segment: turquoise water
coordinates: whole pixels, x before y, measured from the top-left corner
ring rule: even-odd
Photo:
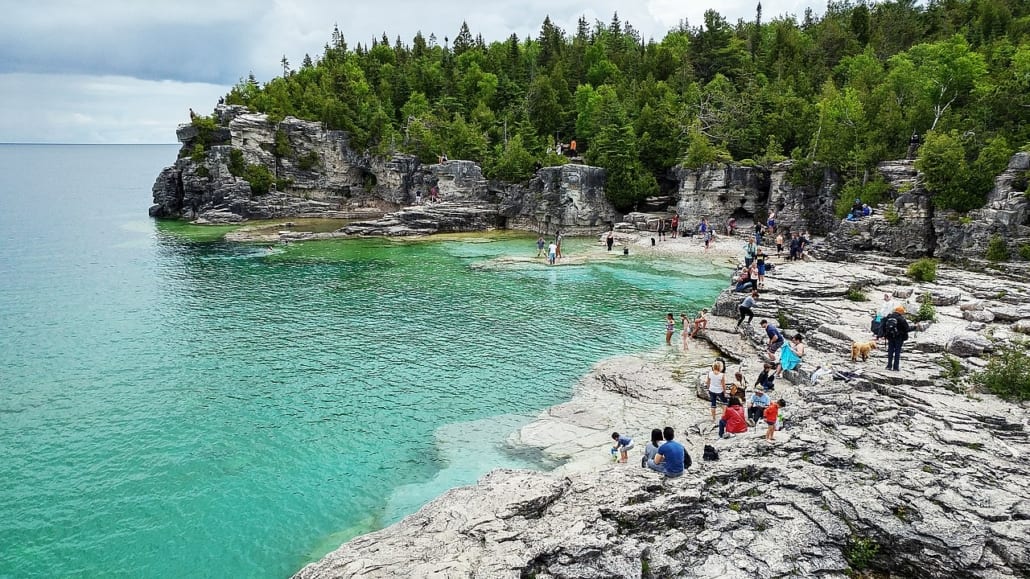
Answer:
[[[427,242],[356,240],[300,243],[270,251],[261,246],[228,244],[178,224],[157,223],[145,217],[154,177],[175,158],[175,146],[0,146],[0,521],[0,576],[283,577],[352,536],[391,523],[451,486],[472,482],[494,466],[535,466],[534,457],[503,449],[503,438],[541,409],[567,399],[574,384],[596,361],[612,355],[654,349],[664,341],[662,315],[709,304],[725,283],[725,270],[642,255],[608,259],[588,240],[570,240],[567,254],[599,253],[588,265],[551,268],[508,258],[535,254],[534,237],[507,234],[462,236]]]

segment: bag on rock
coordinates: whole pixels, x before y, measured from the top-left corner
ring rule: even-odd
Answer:
[[[713,446],[709,445],[705,445],[703,451],[703,460],[708,461],[715,461],[719,459],[719,453]]]

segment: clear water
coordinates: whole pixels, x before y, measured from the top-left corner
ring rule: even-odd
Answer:
[[[534,238],[519,235],[461,236],[428,242],[365,240],[301,243],[269,252],[264,246],[219,242],[223,230],[154,222],[145,217],[154,177],[176,157],[174,146],[1,146],[0,155],[0,576],[283,577],[352,536],[391,523],[450,486],[469,483],[494,466],[533,466],[532,458],[503,450],[503,438],[541,409],[567,399],[576,380],[602,357],[657,348],[663,342],[662,315],[711,303],[726,275],[711,265],[637,256],[599,259],[583,266],[554,268],[498,258],[535,254]],[[567,253],[597,251],[587,240],[571,240]]]

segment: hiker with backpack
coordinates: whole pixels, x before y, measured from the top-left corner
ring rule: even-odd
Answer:
[[[900,355],[903,343],[907,340],[910,329],[909,325],[903,314],[905,313],[905,308],[899,305],[895,307],[894,311],[885,318],[881,324],[883,333],[887,341],[888,346],[887,351],[887,370],[898,371],[899,367]]]

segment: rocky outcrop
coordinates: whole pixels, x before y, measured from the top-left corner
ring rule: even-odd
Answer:
[[[961,374],[985,365],[978,347],[1014,338],[1010,326],[1022,323],[1030,285],[944,268],[937,284],[912,284],[903,277],[903,264],[885,256],[860,265],[796,262],[772,270],[756,311],[758,316],[785,321],[788,333],[803,332],[809,348],[801,368],[777,382],[776,396],[788,399],[786,427],[770,445],[755,431],[720,440],[714,436],[706,405],[692,396],[697,366],[682,367],[679,354],[667,363],[619,360],[603,363],[581,382],[573,401],[551,409],[518,433],[518,442],[539,447],[549,457],[575,459],[553,473],[497,470],[473,486],[453,490],[392,527],[355,539],[297,574],[301,578],[427,576],[474,577],[748,577],[879,575],[934,577],[1017,577],[1030,575],[1030,495],[1026,457],[1030,449],[1030,408],[969,391],[940,352],[952,349]],[[913,334],[902,356],[902,372],[883,371],[881,350],[867,363],[849,361],[850,342],[867,338],[872,303],[848,300],[848,290],[858,287],[872,295],[887,292],[913,309],[919,295],[939,296],[938,320]],[[663,424],[674,425],[695,459],[683,478],[666,480],[638,466],[603,463],[608,432],[615,424],[638,437]],[[753,380],[763,337],[735,330],[728,305],[739,301],[739,293],[721,296],[705,338]],[[969,311],[1004,311],[1017,321],[970,322],[962,316]],[[706,443],[721,451],[718,462],[701,462],[697,450]],[[817,367],[833,370],[813,383]]]
[[[424,166],[413,156],[397,155],[385,159],[352,150],[346,132],[326,130],[321,124],[288,117],[274,124],[266,115],[252,113],[243,107],[220,105],[215,111],[216,128],[190,124],[180,126],[176,134],[183,146],[176,164],[163,170],[154,184],[151,217],[177,218],[206,223],[297,217],[348,218],[377,210],[384,222],[356,224],[351,230],[369,234],[402,235],[499,227],[509,227],[551,233],[559,228],[572,233],[593,234],[619,219],[617,213],[604,196],[604,170],[579,164],[541,169],[527,184],[507,184],[487,181],[477,163],[459,160]],[[247,166],[263,170],[274,181],[267,191],[252,187],[246,173]],[[418,208],[419,200],[428,202],[435,187],[437,200],[450,204],[434,208]]]
[[[925,189],[911,159],[879,164],[879,171],[891,187],[892,200],[878,208],[873,216],[856,221],[843,221],[830,237],[821,256],[831,259],[846,259],[857,252],[871,250],[891,255],[908,257],[937,256],[947,259],[983,261],[988,245],[995,236],[1003,240],[1013,258],[1018,258],[1020,247],[1030,242],[1030,200],[1020,188],[1025,188],[1026,175],[1030,165],[1030,153],[1020,152],[1012,157],[1007,169],[997,177],[984,207],[964,215],[933,207],[933,194]]]

